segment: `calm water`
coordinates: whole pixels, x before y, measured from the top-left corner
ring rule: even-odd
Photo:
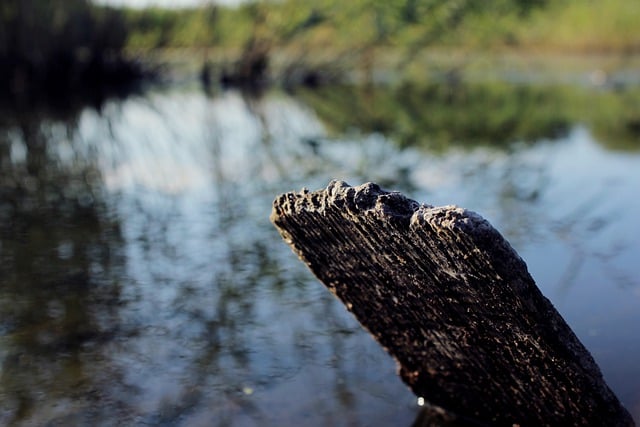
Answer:
[[[365,119],[332,121],[330,112],[341,107],[319,104],[313,95],[269,93],[256,100],[233,91],[207,96],[196,88],[173,88],[106,104],[99,112],[88,108],[63,119],[4,116],[0,139],[0,425],[373,425],[410,425],[419,412],[415,398],[396,376],[394,363],[288,249],[268,220],[273,198],[282,191],[324,187],[332,177],[356,184],[372,180],[427,204],[457,204],[481,213],[499,228],[526,261],[536,281],[594,355],[611,387],[640,422],[640,279],[637,256],[640,251],[640,145],[634,132],[623,137],[568,114],[559,128],[531,139],[516,132],[495,144],[455,137],[429,146],[429,134],[420,143],[406,144],[395,129],[368,127]],[[618,125],[610,119],[604,129],[633,129],[633,117]],[[436,114],[434,104],[424,104],[422,116]]]

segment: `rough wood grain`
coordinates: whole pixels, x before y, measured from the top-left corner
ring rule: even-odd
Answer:
[[[633,425],[632,419],[605,382],[594,360],[553,306],[539,291],[522,260],[498,231],[477,214],[454,206],[434,207],[419,204],[396,192],[387,192],[371,183],[352,188],[344,182],[332,181],[326,189],[314,192],[287,193],[274,200],[271,220],[285,240],[326,286],[397,361],[400,375],[416,395],[455,414],[491,425],[621,425]]]

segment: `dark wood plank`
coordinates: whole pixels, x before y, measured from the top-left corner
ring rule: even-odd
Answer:
[[[455,206],[435,207],[420,204],[396,192],[386,192],[373,183],[352,187],[343,182],[333,180],[325,190],[282,194],[274,202],[271,220],[285,240],[327,288],[337,296],[359,321],[398,362],[400,376],[417,396],[456,415],[491,425],[588,425],[633,426],[632,419],[605,382],[594,360],[547,298],[543,296],[528,272],[526,265],[500,233],[478,214]]]

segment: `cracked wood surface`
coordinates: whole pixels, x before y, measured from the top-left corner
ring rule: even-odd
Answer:
[[[325,190],[282,194],[274,202],[271,220],[283,238],[319,279],[398,362],[400,376],[416,395],[456,415],[491,425],[633,425],[632,419],[605,382],[594,360],[547,298],[543,296],[528,272],[526,265],[500,233],[478,214],[454,206],[434,207],[417,203],[396,192],[387,192],[371,182],[354,188],[341,181],[332,181]]]

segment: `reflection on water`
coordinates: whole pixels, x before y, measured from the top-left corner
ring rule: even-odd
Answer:
[[[174,89],[105,105],[101,112],[87,109],[71,122],[17,120],[0,132],[0,424],[173,425],[410,425],[417,413],[414,397],[395,375],[393,362],[290,252],[267,220],[274,195],[305,186],[319,189],[333,177],[355,183],[372,180],[431,204],[458,204],[480,212],[500,228],[527,261],[535,279],[599,361],[611,386],[638,418],[640,411],[640,370],[634,362],[640,354],[640,334],[627,324],[639,324],[640,287],[634,265],[638,249],[640,154],[607,151],[591,130],[571,121],[562,136],[534,143],[464,148],[467,144],[429,151],[421,145],[399,148],[394,132],[337,128],[306,95],[297,99],[276,92],[254,100],[232,91],[209,98],[196,91]]]

